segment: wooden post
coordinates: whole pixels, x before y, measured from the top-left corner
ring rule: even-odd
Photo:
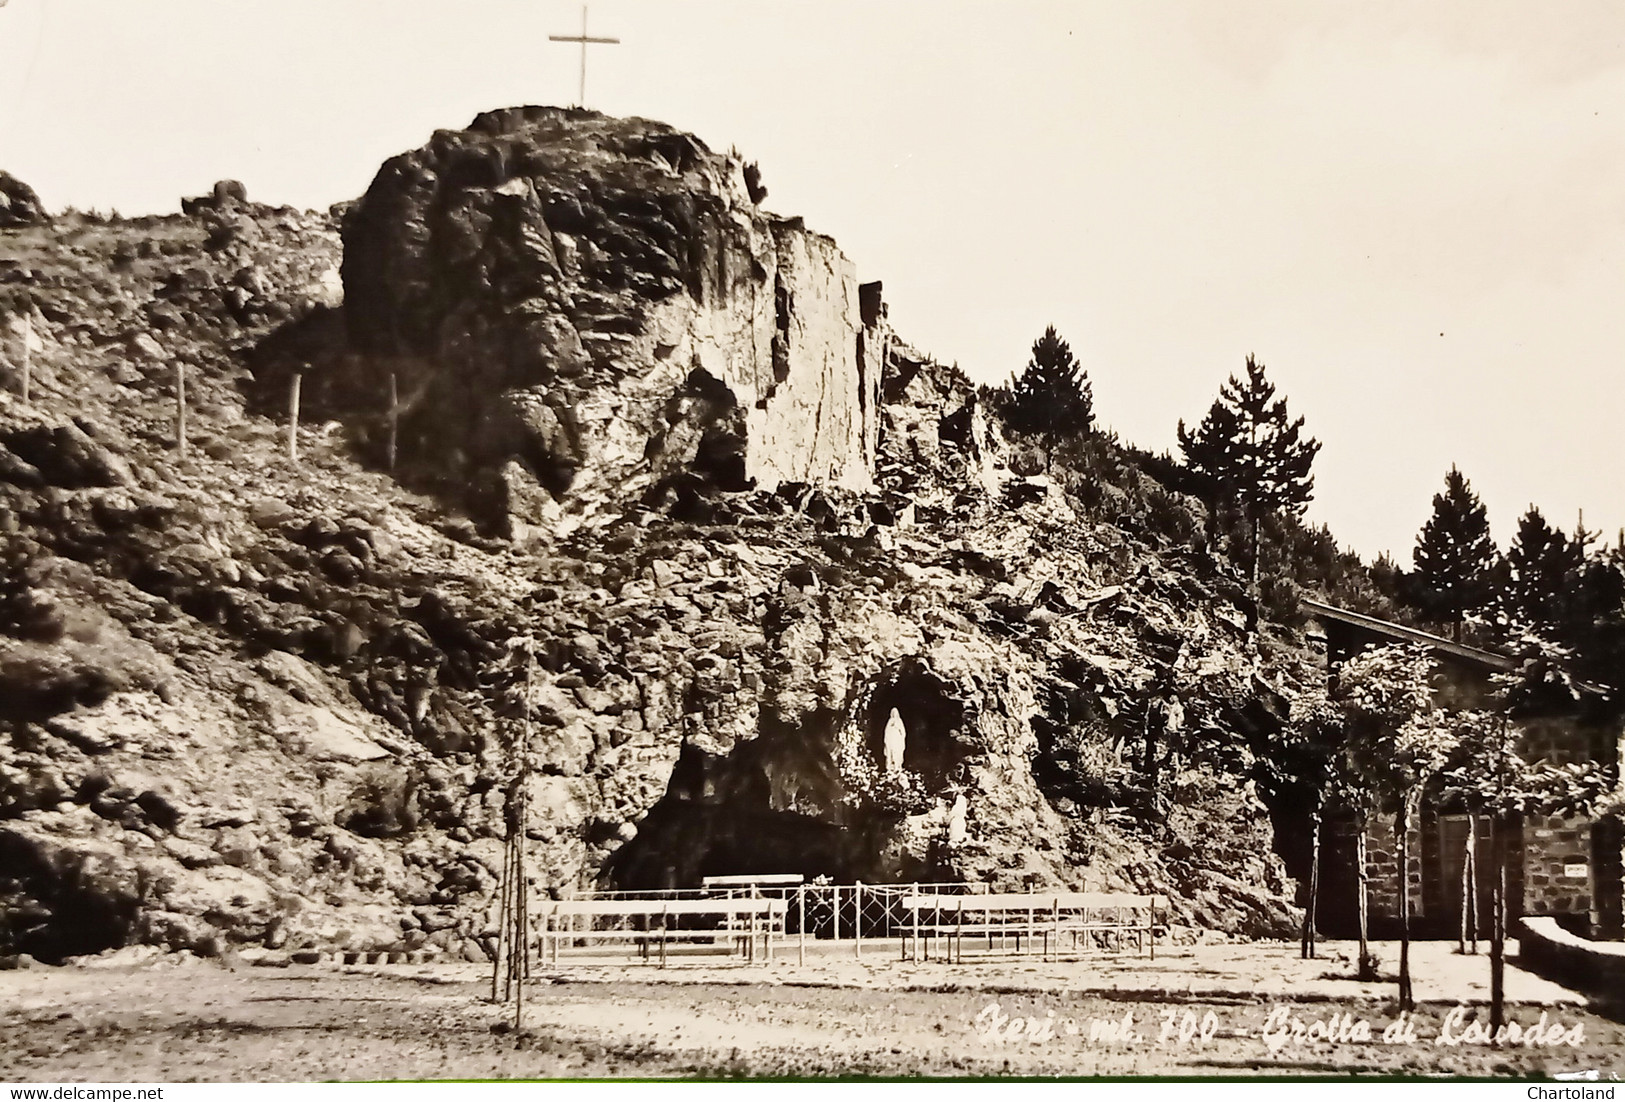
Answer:
[[[503,965],[503,978],[502,999],[505,1003],[512,993],[513,967],[513,955],[511,941],[513,913],[517,899],[513,872],[515,865],[512,834],[506,839],[505,854],[502,917],[499,927],[498,944],[498,956]]]
[[[1492,892],[1492,915],[1490,935],[1491,991],[1490,1030],[1492,1034],[1504,1025],[1504,981],[1506,918],[1507,911],[1506,840],[1507,824],[1503,813],[1497,808],[1492,816],[1490,825]]]
[[[1370,967],[1367,850],[1366,828],[1367,824],[1367,814],[1363,807],[1356,811],[1357,818],[1355,844],[1355,858],[1357,882],[1357,908],[1359,943],[1359,959],[1356,976],[1362,981],[1375,980],[1375,970]]]
[[[392,370],[389,375],[389,398],[387,460],[388,469],[392,471],[395,469],[397,458],[398,419],[398,397],[397,374]]]
[[[1060,941],[1061,933],[1059,899],[1057,896],[1053,901],[1053,960],[1058,962],[1060,954]]]
[[[1302,942],[1302,954],[1305,959],[1316,959],[1317,917],[1321,859],[1320,855],[1323,824],[1323,811],[1326,797],[1323,789],[1317,798],[1316,809],[1312,819],[1311,860],[1309,891],[1305,912]]]
[[[297,437],[300,413],[300,397],[302,373],[295,370],[291,377],[289,399],[289,416],[287,446],[289,461],[298,464],[298,442]]]
[[[806,884],[797,885],[798,921],[799,940],[798,955],[798,964],[805,965],[806,939],[805,902]]]
[[[1463,896],[1462,919],[1462,951],[1478,955],[1480,920],[1478,911],[1476,854],[1477,846],[1476,826],[1478,817],[1476,809],[1469,806],[1463,868],[1462,892]]]
[[[913,901],[915,905],[912,909],[913,913],[913,963],[919,963],[921,951],[920,940],[920,913],[924,900],[918,895],[918,886],[916,883]]]
[[[957,925],[955,936],[955,950],[949,959],[956,963],[963,963],[963,924],[965,904],[965,898],[962,894],[958,900]]]
[[[513,880],[512,895],[509,913],[508,944],[508,966],[511,985],[518,986],[521,982],[518,952],[517,935],[522,907],[522,884],[519,871],[520,865],[517,831],[512,843],[513,851]]]
[[[502,953],[507,921],[507,895],[509,888],[507,872],[509,855],[505,844],[503,873],[499,885],[497,924],[497,939],[493,962],[491,993],[490,999],[493,1003],[497,1001],[499,988],[499,980],[502,974]]]
[[[178,458],[185,459],[187,452],[187,408],[186,385],[186,366],[184,360],[176,359],[176,445]]]
[[[840,928],[839,905],[839,884],[831,884],[832,910],[832,940],[838,941]]]
[[[516,970],[516,995],[514,1014],[514,1027],[516,1031],[521,1028],[524,999],[524,982],[529,968],[528,935],[528,906],[524,847],[523,802],[521,797],[521,814],[520,829],[516,832],[517,850],[517,885],[519,896],[516,912],[515,949],[519,954]]]
[[[661,930],[659,950],[660,966],[663,970],[667,965],[667,931],[669,923],[669,904],[663,903],[661,918]]]
[[[855,959],[861,959],[862,923],[862,898],[863,886],[861,881],[857,881],[854,886],[854,918],[853,922],[854,944],[854,951]]]
[[[900,917],[900,924],[898,929],[900,953],[899,960],[904,961],[908,959],[909,931],[906,914]],[[906,910],[908,901],[911,897],[908,893],[907,885],[901,887],[903,893],[899,898],[901,906]]]
[[[1401,1010],[1415,1010],[1410,963],[1410,889],[1409,876],[1411,865],[1411,856],[1408,833],[1411,819],[1411,807],[1414,787],[1402,793],[1395,825],[1397,843],[1400,855],[1398,903],[1401,931],[1398,983],[1398,1001]]]
[[[528,852],[525,833],[525,824],[528,814],[525,786],[522,773],[520,804],[519,855],[519,883],[521,894],[519,950],[521,954],[521,971],[523,979],[529,979],[531,972],[530,940],[532,935],[532,916],[529,904]],[[520,1019],[516,1015],[516,1029]]]

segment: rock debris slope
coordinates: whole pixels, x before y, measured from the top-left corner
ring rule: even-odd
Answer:
[[[1128,465],[1088,495],[1028,469],[990,422],[969,383],[894,336],[876,283],[861,286],[833,242],[755,206],[740,162],[657,123],[530,107],[490,114],[387,163],[360,202],[327,215],[267,207],[224,184],[179,215],[125,220],[73,213],[0,232],[5,377],[0,419],[0,949],[56,959],[138,941],[212,954],[228,946],[436,949],[479,959],[487,944],[526,669],[520,640],[532,647],[529,830],[539,890],[686,885],[715,872],[795,871],[849,881],[968,879],[1170,892],[1182,924],[1257,935],[1288,926],[1291,894],[1253,778],[1253,755],[1310,671],[1289,637],[1248,631],[1249,605],[1228,565],[1150,523],[1145,501],[1199,529],[1201,508]],[[296,373],[305,397],[297,463],[287,456],[285,398]],[[31,405],[17,400],[24,331],[33,332]],[[386,470],[390,376],[397,396],[396,469]],[[178,450],[174,419],[184,374],[187,452]]]

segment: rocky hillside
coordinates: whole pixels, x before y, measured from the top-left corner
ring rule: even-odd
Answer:
[[[741,164],[664,125],[530,107],[491,114],[391,161],[342,219],[257,205],[226,185],[174,216],[123,220],[72,214],[0,231],[0,534],[0,949],[54,959],[138,940],[209,953],[231,944],[484,951],[517,751],[531,762],[528,822],[539,890],[688,885],[713,872],[792,871],[844,880],[967,879],[1166,891],[1185,925],[1254,935],[1286,929],[1292,895],[1254,779],[1254,756],[1314,667],[1289,633],[1261,626],[1230,565],[1205,550],[1202,507],[1121,460],[1087,486],[1054,478],[999,436],[966,381],[894,335],[876,283],[861,286],[833,242],[761,210]],[[287,398],[296,375],[303,398],[296,459],[287,448]],[[188,412],[184,455],[175,436],[180,386]]]

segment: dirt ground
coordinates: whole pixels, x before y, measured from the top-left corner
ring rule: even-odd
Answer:
[[[1391,989],[1345,979],[1347,958],[1332,946],[1320,961],[1299,962],[1295,945],[1205,947],[1141,959],[1058,965],[1016,961],[917,965],[872,953],[864,962],[830,954],[752,967],[686,960],[664,970],[589,964],[535,973],[521,1030],[512,1030],[512,1008],[491,1004],[489,973],[468,965],[226,967],[181,956],[135,966],[42,968],[0,973],[0,1080],[15,1082],[305,1081],[565,1077],[1243,1075],[1271,1074],[1517,1076],[1594,1072],[1605,1081],[1625,1072],[1625,1026],[1583,1007],[1583,999],[1514,969],[1509,974],[1510,1020],[1540,1029],[1536,1044],[1474,1044],[1471,1020],[1485,1013],[1470,989],[1460,1001],[1447,997],[1448,971],[1487,973],[1487,962],[1430,950],[1418,959],[1422,1008],[1398,1027]]]

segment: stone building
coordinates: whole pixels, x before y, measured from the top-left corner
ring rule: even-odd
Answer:
[[[1585,936],[1621,937],[1622,887],[1622,837],[1617,819],[1593,823],[1574,817],[1527,815],[1514,822],[1507,838],[1509,926],[1523,916],[1550,915]],[[1430,649],[1439,665],[1436,695],[1448,707],[1477,707],[1486,704],[1494,675],[1516,668],[1509,656],[1457,643],[1413,628],[1312,601],[1304,601],[1305,610],[1323,626],[1330,675],[1349,657],[1371,646],[1418,643]],[[1410,897],[1413,934],[1453,938],[1460,929],[1468,822],[1466,811],[1429,794],[1411,827]],[[1584,701],[1564,713],[1519,720],[1519,753],[1529,762],[1625,761],[1625,730]],[[1322,876],[1321,927],[1333,934],[1351,933],[1355,914],[1354,826],[1349,816],[1330,818]],[[1398,914],[1399,864],[1392,812],[1374,817],[1367,830],[1369,910],[1373,931],[1379,936],[1391,931]],[[1477,888],[1480,932],[1488,934],[1490,910],[1489,822],[1481,815],[1474,831],[1479,871]]]

